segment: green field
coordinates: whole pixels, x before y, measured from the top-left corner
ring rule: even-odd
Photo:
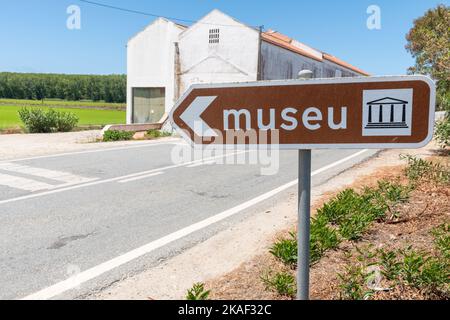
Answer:
[[[7,106],[28,106],[51,107],[58,107],[63,108],[67,107],[74,108],[78,107],[83,108],[113,109],[121,110],[125,110],[127,104],[121,103],[109,103],[102,101],[92,101],[88,100],[72,101],[55,99],[35,100],[9,99],[0,99],[0,106],[6,105]]]
[[[120,124],[126,122],[126,115],[125,111],[113,110],[106,110],[83,108],[84,109],[72,108],[53,108],[57,110],[75,113],[79,118],[78,126],[97,126],[109,124]],[[18,111],[24,106],[16,105],[0,105],[0,130],[16,128],[23,126],[18,114]],[[39,106],[43,109],[48,108]],[[64,101],[68,103],[73,101]]]

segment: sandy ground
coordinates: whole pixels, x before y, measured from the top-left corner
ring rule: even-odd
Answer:
[[[84,131],[63,133],[39,134],[16,134],[0,135],[0,160],[4,160],[47,155],[52,154],[90,150],[105,148],[117,147],[133,145],[154,143],[156,141],[160,142],[164,139],[166,141],[177,141],[180,139],[174,138],[164,138],[156,140],[138,141],[123,141],[103,143],[96,143],[96,140],[101,137],[101,130]]]
[[[253,259],[266,252],[279,233],[295,225],[297,216],[296,207],[296,196],[295,187],[285,193],[275,205],[267,208],[261,213],[253,215],[229,229],[222,232],[170,259],[137,275],[125,279],[88,298],[93,299],[183,299],[187,289],[197,282],[207,282],[233,271],[245,262]],[[399,157],[400,154],[410,154],[420,156],[429,156],[436,147],[433,143],[424,148],[415,150],[389,150],[381,152],[376,156],[338,175],[320,186],[313,189],[312,194],[313,208],[325,195],[352,184],[362,176],[369,175],[387,164],[394,166],[404,163]]]

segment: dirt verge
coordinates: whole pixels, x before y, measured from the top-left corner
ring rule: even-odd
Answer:
[[[346,267],[355,262],[356,248],[369,248],[395,250],[405,248],[411,245],[417,250],[433,251],[434,245],[434,239],[430,231],[444,223],[450,223],[450,184],[438,185],[433,182],[427,181],[419,184],[416,189],[412,192],[408,201],[397,208],[399,218],[387,223],[383,222],[375,223],[358,242],[344,241],[337,249],[327,252],[318,263],[311,267],[311,299],[340,299],[339,279],[338,274],[345,272]],[[265,252],[245,262],[230,273],[206,282],[206,288],[211,290],[211,299],[289,299],[267,289],[261,277],[268,272],[286,272],[295,274],[270,254],[268,248]],[[377,180],[385,179],[392,182],[396,179],[406,180],[403,174],[404,166],[398,166],[381,167],[373,174],[359,178],[348,187],[358,190],[365,186],[374,186]],[[438,299],[441,298],[408,286],[398,286],[389,290],[376,292],[371,299]],[[336,190],[321,197],[315,204],[316,209],[340,191]],[[450,165],[450,158],[433,156],[429,160]],[[284,230],[274,237],[273,241],[281,236],[285,237],[294,228]]]

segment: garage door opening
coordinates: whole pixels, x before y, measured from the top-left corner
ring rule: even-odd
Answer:
[[[132,92],[133,100],[132,98],[133,119],[133,123],[157,123],[163,116],[165,112],[165,88],[133,88]]]

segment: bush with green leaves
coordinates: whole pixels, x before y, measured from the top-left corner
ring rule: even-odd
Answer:
[[[188,289],[186,296],[187,301],[188,300],[207,300],[209,296],[210,292],[210,290],[205,290],[205,287],[203,283],[195,283],[192,288]]]
[[[450,147],[450,120],[447,116],[444,120],[440,121],[436,124],[435,131],[435,138],[438,143],[441,147],[442,148]]]
[[[413,186],[422,180],[429,180],[433,181],[437,183],[441,183],[446,184],[450,182],[450,167],[431,161],[426,160],[409,155],[401,155],[401,159],[405,160],[407,161],[407,165],[404,171],[405,176],[408,178]]]
[[[39,108],[23,108],[19,110],[19,116],[21,120],[24,124],[28,132],[33,133],[67,132],[72,130],[78,123],[79,119],[75,114],[68,112],[64,112],[51,109],[44,110]]]
[[[280,260],[285,264],[292,267],[295,267],[297,263],[297,241],[295,232],[290,232],[289,235],[290,237],[287,239],[280,239],[275,242],[270,249],[270,253],[272,254]]]
[[[336,249],[343,240],[347,240],[354,241],[359,239],[368,229],[374,221],[386,219],[386,215],[389,211],[391,214],[390,218],[397,217],[395,210],[396,205],[407,200],[412,189],[408,186],[403,185],[397,181],[380,180],[375,188],[366,188],[359,193],[352,189],[346,189],[330,200],[317,210],[316,216],[311,219],[310,234],[310,264],[312,265],[318,262],[327,251]],[[270,248],[270,252],[279,260],[291,268],[296,266],[297,260],[297,242],[295,233],[291,233],[289,239],[280,239]]]
[[[328,250],[337,248],[341,241],[337,232],[335,228],[334,228],[329,225],[329,220],[323,215],[318,213],[316,217],[312,218],[310,229],[310,264],[313,264],[319,261],[323,254]]]
[[[106,130],[103,134],[103,141],[106,142],[117,141],[130,140],[133,138],[134,134],[134,132],[125,131],[115,130]]]
[[[55,115],[56,129],[56,131],[61,132],[68,132],[72,130],[78,124],[79,118],[74,114],[75,113],[58,111]]]
[[[155,129],[151,129],[146,132],[146,136],[149,138],[157,139],[158,138],[171,136],[171,133],[170,133],[163,131]]]
[[[339,298],[342,300],[367,300],[373,295],[374,291],[366,286],[372,276],[372,272],[368,272],[366,267],[362,264],[357,263],[352,265],[346,266],[344,273],[338,273],[339,283]]]
[[[373,251],[371,248],[357,249],[359,255],[357,261],[347,266],[343,273],[338,274],[340,281],[339,285],[341,298],[346,299],[363,299],[369,297],[375,293],[367,286],[367,282],[368,271],[370,266],[376,266],[380,268],[382,277],[382,281],[386,281],[386,287],[405,286],[414,288],[426,294],[444,299],[450,299],[450,224],[444,224],[432,230],[435,248],[428,251],[415,249],[411,246],[397,250],[378,249]]]
[[[261,278],[265,285],[267,290],[272,290],[278,293],[279,295],[293,298],[296,294],[296,282],[295,277],[291,274],[287,272],[279,272],[273,275],[269,272],[264,275]]]

